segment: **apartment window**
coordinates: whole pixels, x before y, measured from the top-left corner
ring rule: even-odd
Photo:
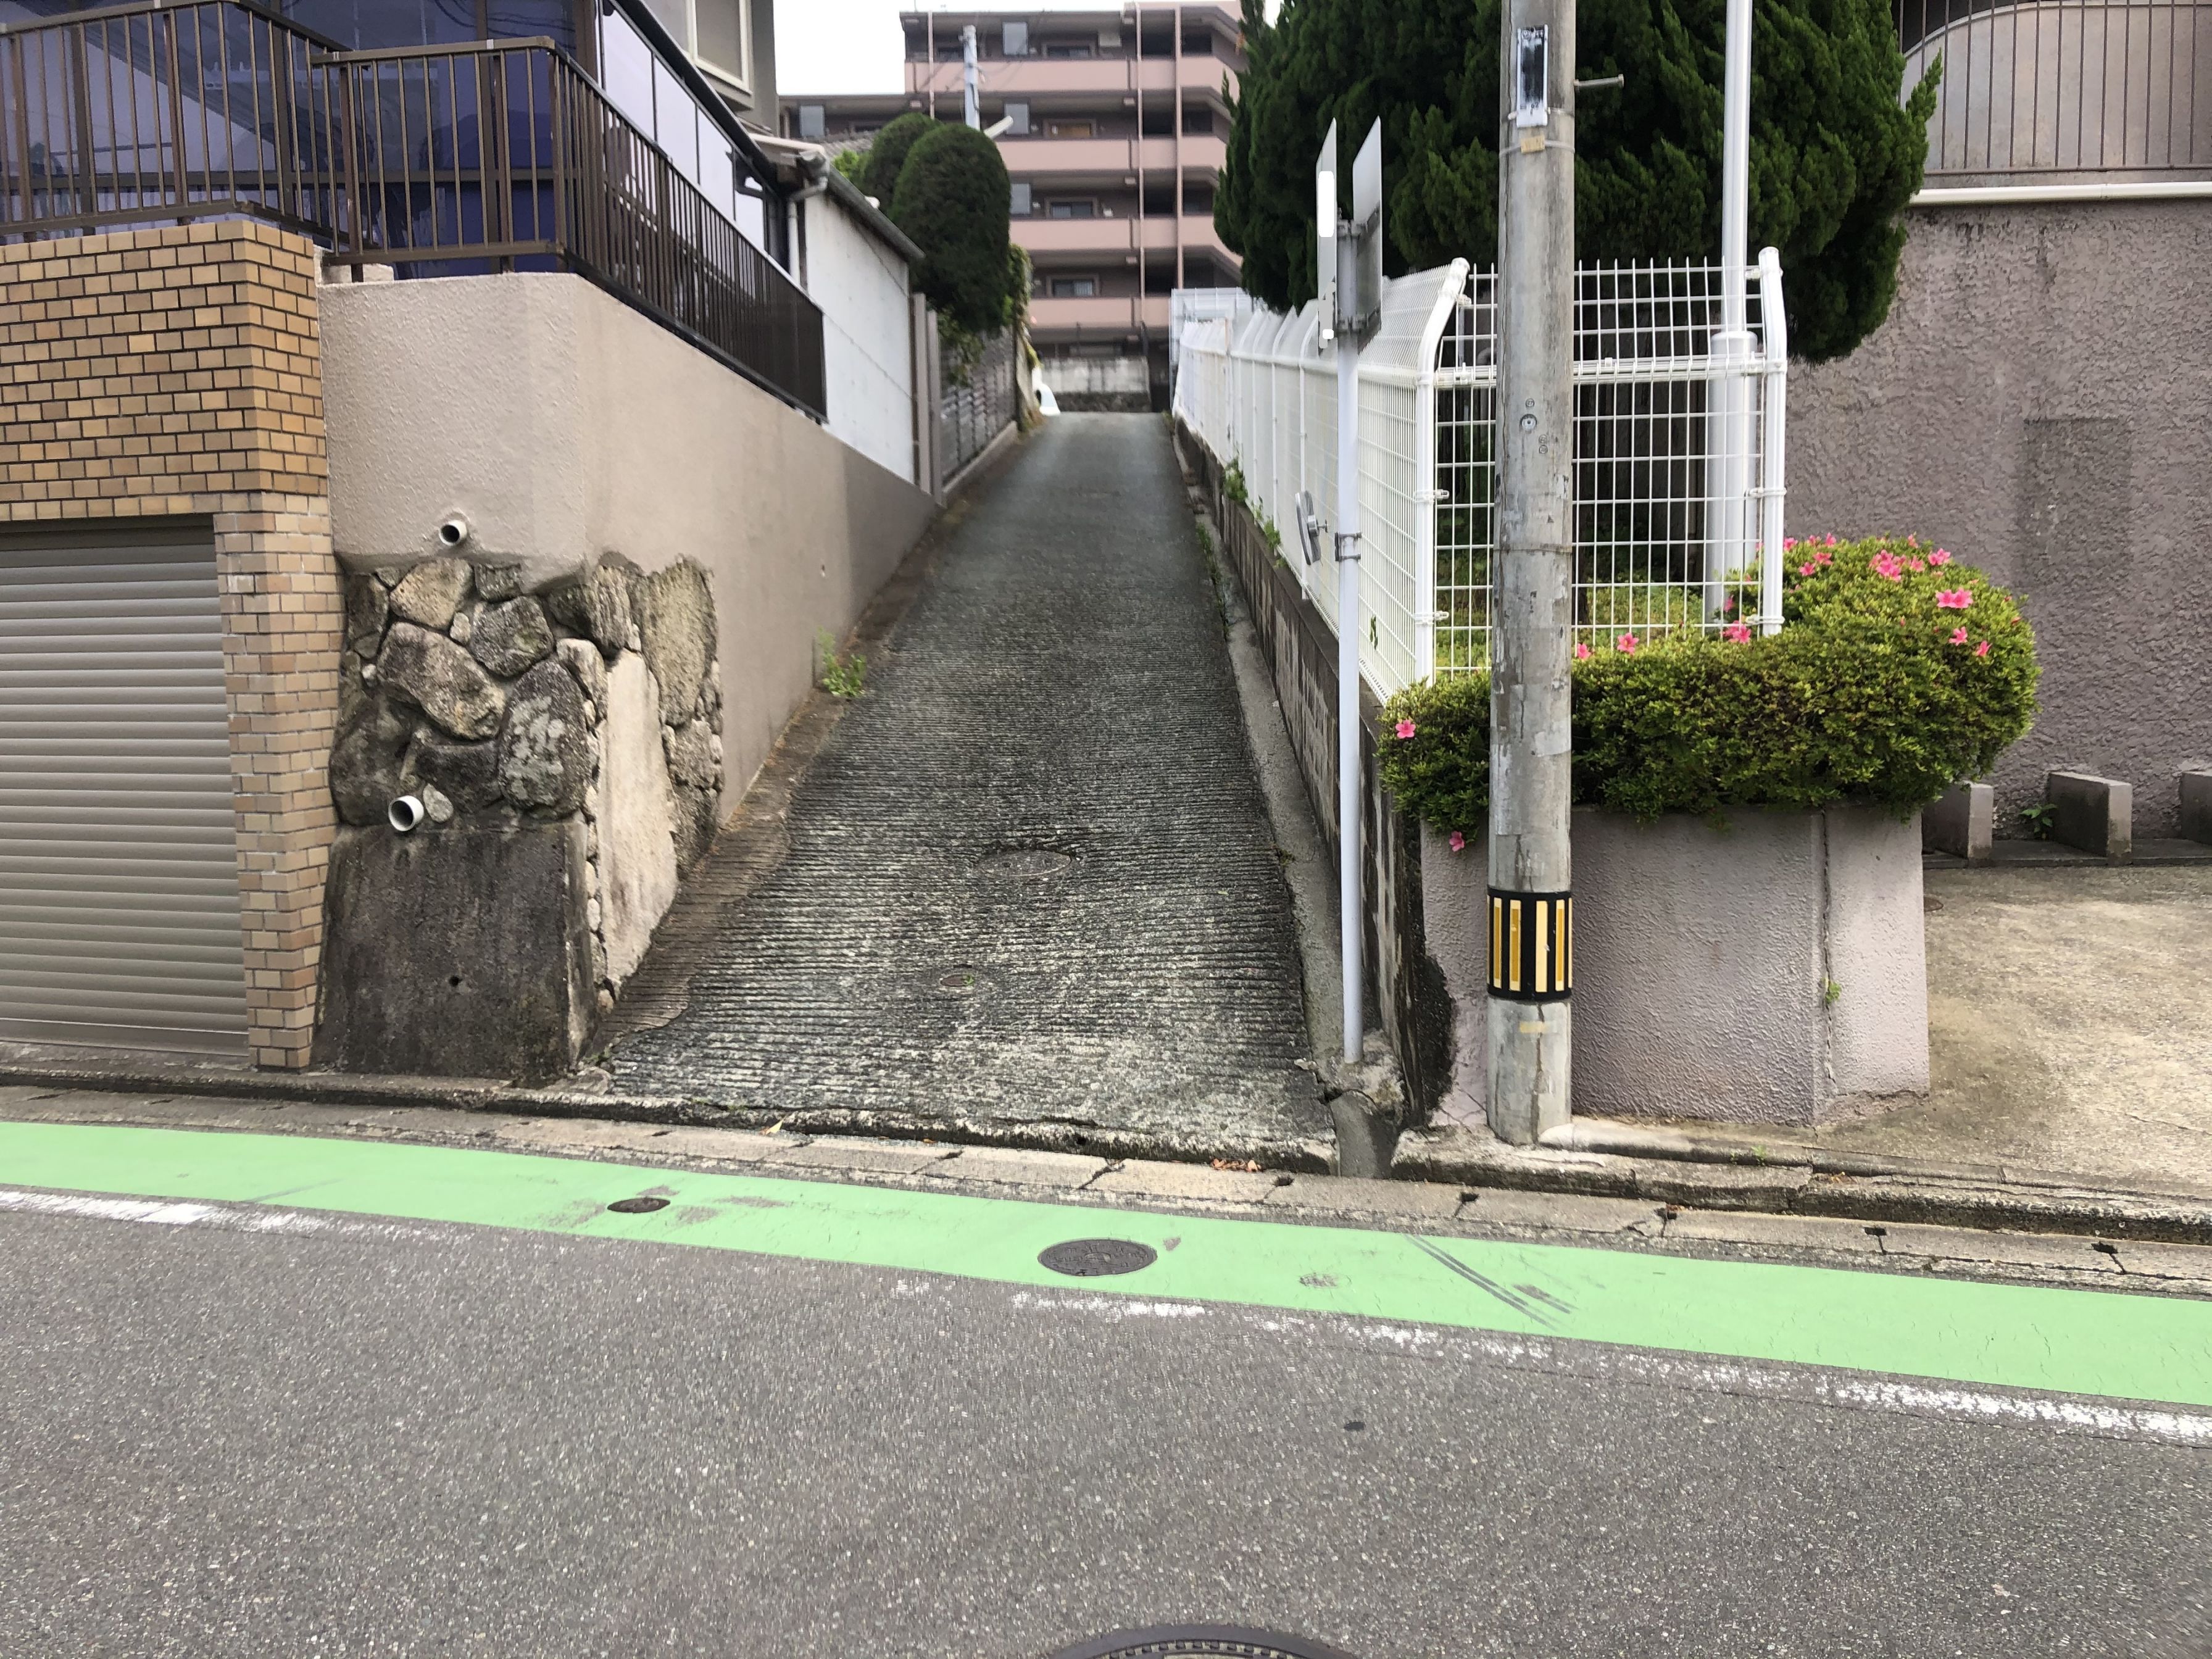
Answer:
[[[1053,59],[1088,59],[1096,56],[1095,47],[1087,42],[1047,42],[1044,56]]]
[[[1200,57],[1213,55],[1213,37],[1211,31],[1204,28],[1190,28],[1184,31],[1182,37],[1182,52],[1183,56]]]
[[[1028,56],[1030,48],[1029,44],[1028,24],[1024,21],[1008,21],[1002,27],[1002,54],[1008,58]]]
[[[1097,277],[1089,276],[1054,276],[1049,279],[1048,296],[1057,298],[1083,298],[1096,297],[1097,290]]]
[[[1211,216],[1214,206],[1214,191],[1208,185],[1186,185],[1183,196],[1183,211],[1186,215],[1199,216]]]
[[[750,84],[750,5],[745,0],[693,0],[692,13],[697,35],[692,45],[695,58],[704,66],[743,87]]]
[[[1182,113],[1182,130],[1187,134],[1212,134],[1214,131],[1213,111],[1208,106],[1186,106]]]
[[[824,137],[826,125],[824,106],[818,104],[801,104],[798,110],[799,137],[803,140],[819,140]]]
[[[1148,137],[1172,136],[1174,129],[1173,108],[1155,103],[1142,108],[1139,122],[1139,134]]]
[[[1097,204],[1095,200],[1079,198],[1053,200],[1048,204],[1048,216],[1053,219],[1089,219],[1097,216]]]
[[[1010,185],[1010,216],[1016,217],[1029,217],[1033,213],[1033,207],[1030,185],[1024,181],[1015,181]]]
[[[1096,123],[1089,119],[1059,119],[1046,121],[1046,136],[1057,138],[1090,138],[1096,136]]]
[[[1007,136],[1025,137],[1030,133],[1030,106],[1025,101],[1010,101],[1004,106],[1004,114],[1008,122]]]

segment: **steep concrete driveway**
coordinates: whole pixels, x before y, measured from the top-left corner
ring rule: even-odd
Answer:
[[[1290,902],[1247,744],[1218,612],[1164,428],[1150,416],[1073,415],[1051,422],[975,506],[867,677],[867,693],[832,731],[791,800],[781,863],[722,917],[695,962],[649,963],[641,975],[683,979],[666,1024],[619,1038],[609,1061],[619,1088],[775,1110],[825,1109],[1106,1130],[1113,1139],[1267,1152],[1329,1139],[1329,1118],[1306,1071],[1304,1021]],[[716,860],[761,857],[742,832],[726,838]]]

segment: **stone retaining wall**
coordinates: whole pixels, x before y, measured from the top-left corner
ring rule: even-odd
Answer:
[[[709,846],[720,820],[722,708],[714,605],[704,571],[687,560],[650,574],[611,553],[586,578],[526,592],[521,565],[450,556],[348,575],[339,732],[331,762],[331,792],[342,824],[333,856],[331,954],[317,1058],[340,1067],[505,1077],[548,1075],[573,1066],[592,1022],[612,1008],[686,870]],[[423,821],[409,833],[394,830],[388,815],[400,796],[420,801]]]

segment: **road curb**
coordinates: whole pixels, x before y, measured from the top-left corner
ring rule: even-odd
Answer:
[[[1392,1180],[1635,1200],[1690,1208],[2212,1245],[2212,1200],[2186,1194],[2112,1188],[2078,1176],[1840,1153],[1803,1154],[1807,1149],[1686,1137],[1635,1154],[1574,1148],[1520,1148],[1462,1128],[1428,1128],[1402,1133],[1389,1165]],[[1017,1122],[866,1110],[774,1111],[730,1108],[698,1099],[525,1087],[489,1080],[337,1074],[268,1073],[205,1068],[76,1066],[0,1057],[0,1083],[91,1092],[194,1096],[381,1108],[422,1108],[761,1130],[780,1125],[786,1133],[981,1146],[1187,1164],[1228,1163],[1304,1174],[1331,1173],[1334,1148],[1323,1143],[1254,1139],[1231,1142],[1133,1133],[1072,1121]]]
[[[1401,1136],[1390,1167],[1393,1178],[1645,1200],[1700,1209],[2088,1236],[2191,1244],[2212,1244],[2212,1200],[2185,1192],[2118,1189],[2087,1178],[1991,1165],[1952,1164],[1686,1135],[1638,1140],[1638,1131],[1607,1136],[1601,1121],[1577,1146],[1522,1148],[1458,1127],[1411,1130]]]

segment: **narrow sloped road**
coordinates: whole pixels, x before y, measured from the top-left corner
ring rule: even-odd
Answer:
[[[1154,417],[1079,414],[1052,421],[974,506],[868,675],[866,693],[830,733],[793,796],[782,861],[717,924],[666,1024],[618,1039],[610,1059],[618,1088],[778,1110],[844,1109],[954,1121],[1055,1124],[1223,1148],[1325,1142],[1332,1131],[1310,1071],[1291,908],[1240,714],[1222,623],[1165,429]],[[716,860],[759,855],[728,836]]]

